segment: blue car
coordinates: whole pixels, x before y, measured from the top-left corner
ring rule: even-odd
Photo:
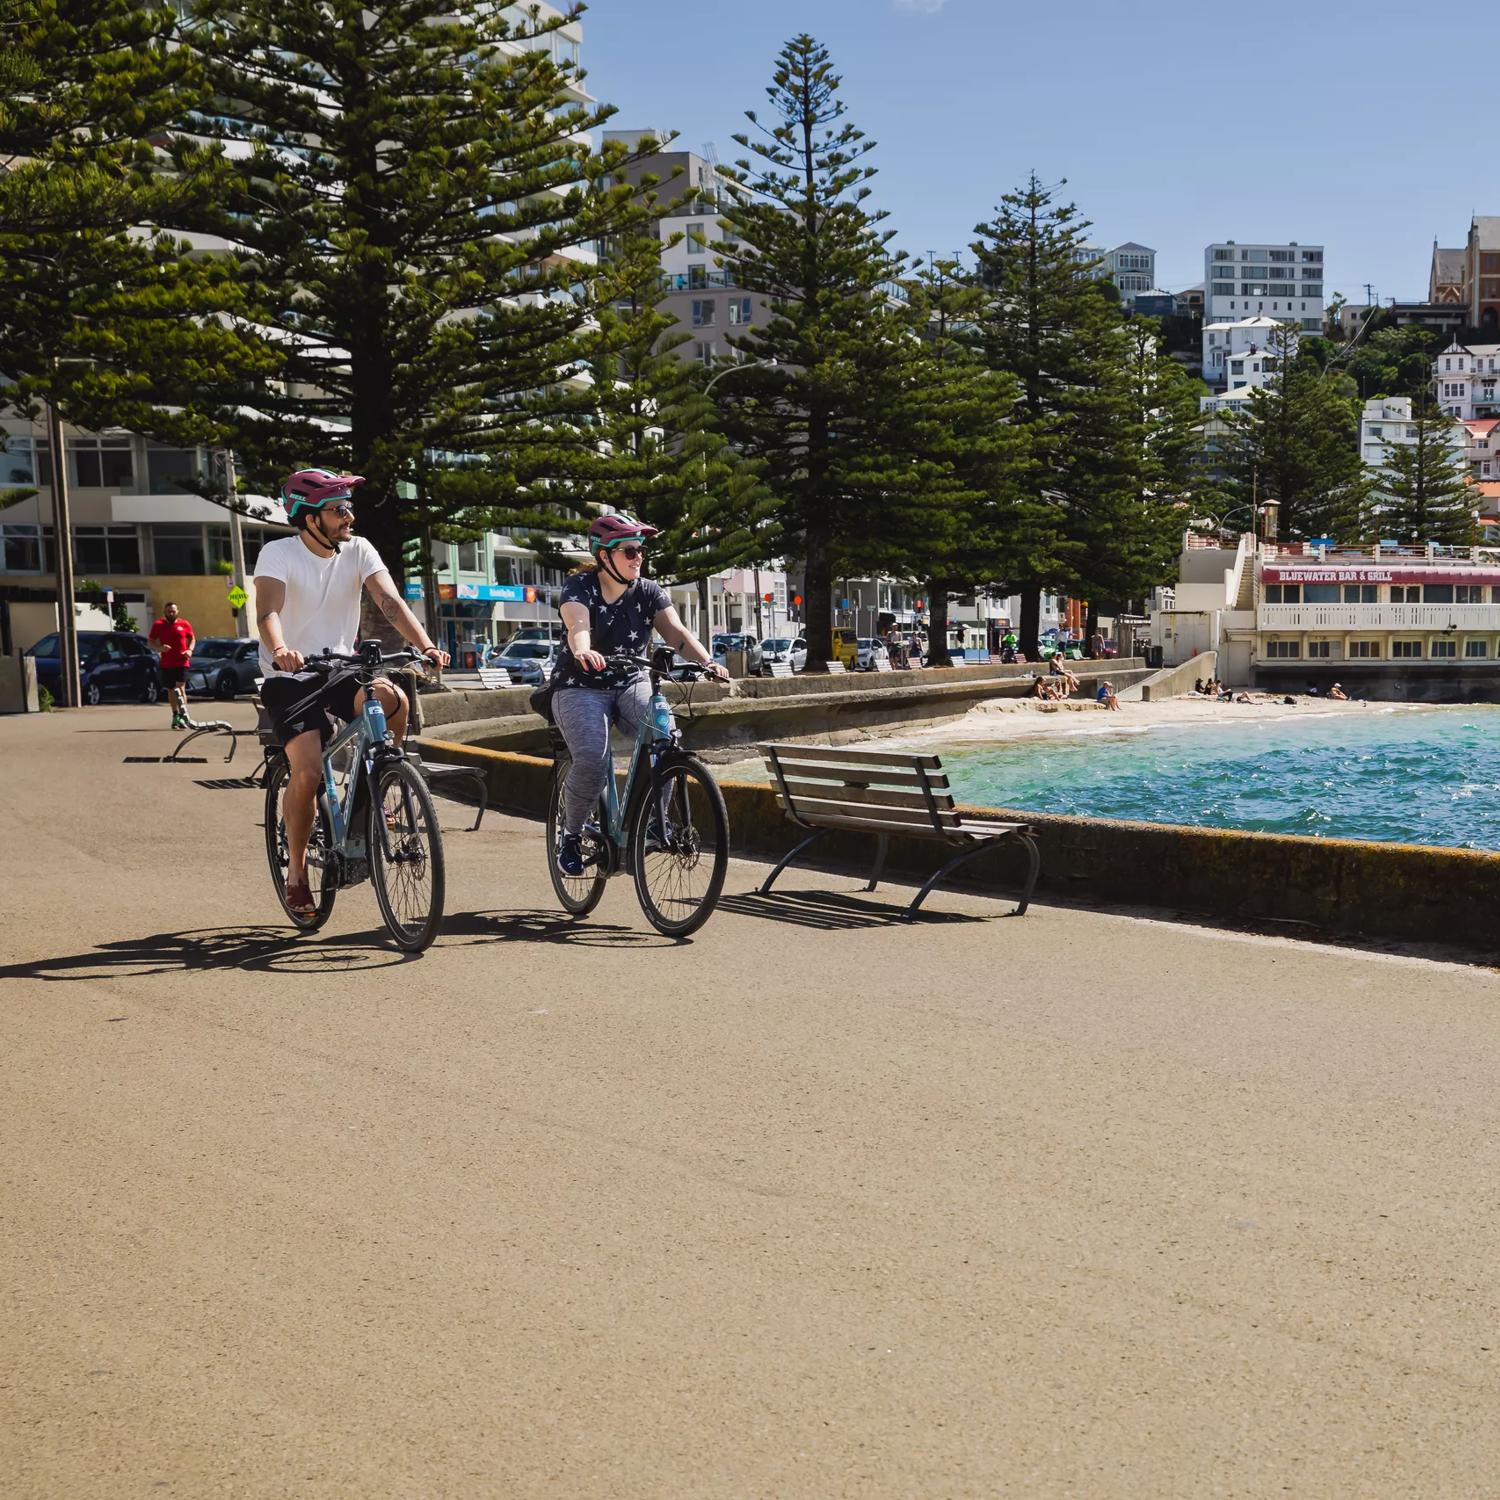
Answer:
[[[81,693],[84,703],[97,704],[110,700],[155,703],[164,695],[157,659],[143,635],[120,631],[104,632],[87,631],[78,633]],[[61,672],[58,633],[52,633],[39,641],[27,653],[35,657],[38,686],[45,686],[55,699],[60,699]]]

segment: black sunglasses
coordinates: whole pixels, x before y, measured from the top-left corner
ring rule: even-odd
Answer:
[[[646,548],[638,545],[622,545],[615,549],[622,556],[628,560],[635,560],[646,555]]]

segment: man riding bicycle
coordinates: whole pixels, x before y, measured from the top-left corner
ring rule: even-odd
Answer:
[[[571,878],[584,874],[581,834],[587,817],[597,804],[610,770],[610,728],[615,722],[634,734],[648,713],[651,694],[648,673],[640,667],[610,666],[607,656],[644,654],[653,629],[680,654],[707,667],[711,675],[727,682],[728,674],[683,624],[663,587],[641,576],[648,541],[658,530],[621,513],[598,517],[588,532],[591,561],[570,576],[563,587],[560,613],[567,632],[567,647],[554,672],[553,716],[568,746],[571,764],[563,794],[563,833],[558,854],[558,868]]]
[[[310,468],[288,476],[280,495],[299,534],[264,545],[254,568],[263,702],[284,745],[290,776],[283,803],[288,845],[286,892],[288,906],[300,915],[316,911],[306,874],[306,855],[322,773],[322,748],[334,731],[330,715],[347,722],[361,712],[366,694],[352,677],[332,684],[308,704],[303,704],[325,680],[321,674],[302,671],[306,659],[326,650],[348,654],[359,631],[361,591],[367,589],[385,617],[409,643],[437,665],[447,665],[448,655],[430,642],[424,629],[400,597],[373,544],[353,535],[353,489],[364,482],[363,477]],[[397,744],[404,738],[408,707],[403,691],[383,678],[373,685]]]

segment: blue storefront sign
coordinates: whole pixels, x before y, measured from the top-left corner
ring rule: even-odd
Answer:
[[[438,598],[443,601],[501,602],[506,603],[536,603],[539,596],[536,586],[463,583],[454,584],[438,583]],[[422,582],[409,579],[404,583],[404,596],[409,601],[420,601],[424,596]]]

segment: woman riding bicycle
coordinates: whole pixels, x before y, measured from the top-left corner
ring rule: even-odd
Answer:
[[[610,733],[612,722],[635,734],[648,713],[651,694],[648,673],[642,668],[608,664],[607,656],[646,654],[653,628],[669,646],[726,682],[729,676],[679,618],[664,588],[642,575],[647,540],[658,531],[624,514],[601,515],[588,530],[591,561],[570,576],[563,587],[560,612],[567,634],[567,647],[554,672],[553,716],[567,744],[571,765],[563,793],[563,830],[557,868],[575,878],[585,871],[580,839],[586,818],[597,804],[610,771]]]

